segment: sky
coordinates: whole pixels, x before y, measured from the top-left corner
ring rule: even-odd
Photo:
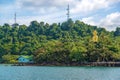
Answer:
[[[2,25],[5,23],[13,24],[14,22],[14,15],[16,12],[17,16],[17,23],[21,25],[22,24],[24,24],[29,25],[31,21],[36,20],[39,22],[43,21],[51,24],[54,23],[63,22],[67,20],[67,15],[66,17],[67,9],[66,11],[68,3],[70,7],[70,19],[71,17],[74,21],[77,20],[83,21],[83,22],[88,24],[106,28],[106,30],[113,31],[118,27],[120,26],[120,0],[0,0],[0,25]]]

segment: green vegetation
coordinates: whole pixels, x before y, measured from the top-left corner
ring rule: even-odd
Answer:
[[[17,61],[16,60],[17,56],[22,55],[33,55],[34,57],[34,61],[37,63],[62,63],[69,64],[73,63],[90,62],[112,61],[120,61],[120,28],[117,28],[116,31],[112,31],[112,32],[107,31],[103,28],[98,28],[95,26],[88,25],[78,20],[74,22],[71,18],[67,21],[62,23],[54,23],[50,25],[50,24],[42,22],[32,21],[29,26],[23,25],[13,24],[16,26],[12,27],[8,24],[4,24],[3,26],[0,26],[0,62],[12,63]],[[95,30],[96,32],[95,38],[93,35],[93,33]],[[93,37],[94,37],[95,40],[93,42]]]

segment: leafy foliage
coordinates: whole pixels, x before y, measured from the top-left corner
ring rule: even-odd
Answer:
[[[95,26],[88,25],[78,20],[74,22],[71,18],[67,21],[62,23],[54,23],[50,25],[47,23],[42,22],[32,21],[29,26],[24,25],[20,25],[16,26],[13,27],[8,24],[4,24],[3,26],[0,26],[0,60],[4,59],[2,60],[5,62],[11,62],[11,59],[14,59],[12,55],[34,55],[34,60],[38,63],[64,63],[69,64],[67,63],[72,63],[77,62],[75,63],[83,62],[102,61],[120,61],[120,34],[120,28],[117,28],[115,32],[111,32],[107,31],[103,28],[98,28]],[[94,37],[93,34],[94,31],[98,32],[97,33],[97,37],[94,38],[95,41],[94,42],[92,38]]]

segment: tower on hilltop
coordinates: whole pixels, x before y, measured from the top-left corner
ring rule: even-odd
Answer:
[[[69,20],[70,14],[70,8],[68,3],[67,12],[67,20]]]

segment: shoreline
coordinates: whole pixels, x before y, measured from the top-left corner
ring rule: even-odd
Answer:
[[[88,62],[86,63],[74,63],[70,64],[66,63],[67,64],[63,63],[16,63],[11,66],[84,66],[97,67],[97,66],[100,67],[98,66],[105,67],[120,67],[120,62]]]

